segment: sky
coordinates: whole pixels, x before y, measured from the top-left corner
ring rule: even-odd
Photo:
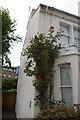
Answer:
[[[0,6],[2,6],[4,8],[8,8],[8,9],[10,13],[11,19],[14,20],[14,18],[17,22],[17,26],[16,27],[17,29],[15,34],[20,34],[20,35],[22,38],[22,42],[17,44],[14,44],[14,45],[13,49],[9,49],[11,50],[11,55],[10,53],[9,57],[11,61],[12,66],[20,66],[20,57],[23,45],[23,44],[27,30],[26,31],[27,24],[31,10],[32,10],[32,8],[36,9],[39,5],[41,3],[49,6],[54,7],[61,10],[71,13],[75,15],[78,15],[78,3],[80,0],[0,0]]]

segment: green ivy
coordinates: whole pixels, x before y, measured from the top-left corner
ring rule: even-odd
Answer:
[[[52,99],[53,101],[52,95],[54,79],[54,66],[55,60],[58,56],[59,54],[59,50],[61,46],[60,47],[59,40],[61,35],[58,31],[55,35],[54,28],[52,25],[49,30],[49,32],[47,36],[46,37],[43,33],[39,33],[33,37],[30,41],[30,43],[27,48],[23,50],[22,54],[23,56],[27,56],[26,65],[25,69],[24,67],[24,72],[25,72],[27,76],[31,76],[33,75],[35,76],[35,80],[33,81],[33,85],[34,85],[37,92],[37,94],[35,98],[36,102],[36,104],[38,104],[40,108],[41,109],[42,109],[51,103]]]

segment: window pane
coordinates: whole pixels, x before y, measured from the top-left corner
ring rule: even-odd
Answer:
[[[78,29],[74,29],[74,40],[77,45],[80,46],[80,31]]]
[[[74,30],[74,38],[76,38],[80,39],[80,31],[75,29]]]
[[[72,88],[64,88],[66,87],[62,88],[61,89],[62,100],[66,102],[66,105],[71,107],[72,105]]]
[[[69,44],[69,37],[67,36],[62,36],[61,39],[61,45],[64,46],[68,46]]]
[[[65,65],[67,66],[60,67],[60,72],[61,82],[61,86],[64,86],[71,85],[71,81],[70,70],[70,65]]]
[[[80,46],[80,39],[78,39],[78,46]]]
[[[60,26],[61,31],[63,31],[63,34],[69,36],[69,28],[65,26]]]
[[[74,38],[74,40],[77,46],[80,46],[80,39],[76,38]]]

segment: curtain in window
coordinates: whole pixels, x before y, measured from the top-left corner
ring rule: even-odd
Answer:
[[[66,102],[66,105],[71,107],[72,105],[72,88],[71,87],[67,88],[69,87],[62,87],[61,90],[62,100]]]
[[[72,106],[72,93],[71,80],[71,71],[69,63],[68,65],[62,65],[64,66],[60,67],[60,71],[61,85],[61,96],[63,101],[65,101],[67,106]]]
[[[61,45],[64,46],[68,46],[69,44],[69,27],[63,26],[61,24],[60,29],[62,32],[63,30],[62,34],[63,36],[61,38]]]
[[[74,31],[74,40],[77,45],[80,46],[80,31],[77,29],[72,30]]]
[[[71,85],[71,81],[70,70],[70,66],[68,65],[69,66],[64,66],[60,68],[60,72],[61,80],[61,86],[64,86]]]

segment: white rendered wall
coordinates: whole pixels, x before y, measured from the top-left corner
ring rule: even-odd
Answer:
[[[80,54],[78,57],[78,102],[80,105]]]
[[[32,82],[34,78],[35,77],[28,77],[24,74],[23,70],[24,71],[25,64],[26,60],[26,57],[21,56],[20,68],[20,72],[18,80],[17,93],[16,109],[17,118],[33,118],[34,116],[34,92],[35,92],[34,88],[32,84]],[[37,10],[36,13],[32,18],[33,19],[30,19],[28,26],[28,28],[24,43],[23,48],[26,48],[28,45],[31,38],[36,34],[37,34],[38,30],[38,16],[39,14]],[[30,101],[31,103],[31,109],[30,106]]]
[[[78,14],[80,17],[80,0],[78,3]]]

